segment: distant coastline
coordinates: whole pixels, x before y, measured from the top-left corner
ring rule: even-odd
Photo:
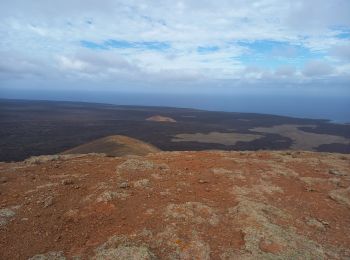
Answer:
[[[346,124],[350,124],[350,98],[347,96],[300,96],[278,95],[274,96],[266,95],[230,94],[226,95],[190,94],[141,93],[111,92],[102,92],[104,93],[73,91],[69,92],[59,91],[41,91],[40,93],[35,91],[8,91],[0,92],[0,98],[13,99],[38,100],[63,101],[81,102],[98,103],[120,105],[151,106],[182,108],[191,108],[212,111],[265,114],[276,115],[300,118],[319,119],[323,119],[328,120],[333,123]]]

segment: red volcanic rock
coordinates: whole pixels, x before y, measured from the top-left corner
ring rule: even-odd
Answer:
[[[35,157],[19,163],[0,163],[0,179],[7,180],[0,183],[0,259],[201,259],[346,259],[350,257],[350,208],[349,204],[350,170],[350,155],[309,152],[237,152],[203,151],[199,152],[161,152],[140,156],[108,157],[100,155],[59,155]],[[329,174],[330,169],[343,173],[339,175]]]

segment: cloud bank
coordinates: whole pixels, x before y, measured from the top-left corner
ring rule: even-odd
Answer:
[[[223,0],[213,1],[205,0],[169,1],[103,0],[105,1],[79,0],[44,1],[2,0],[0,12],[0,86],[63,88],[106,88],[111,89],[146,88],[165,89],[210,87],[215,88],[225,87],[229,88],[253,86],[308,86],[312,85],[343,86],[350,86],[350,0],[288,0],[284,1],[274,0]]]

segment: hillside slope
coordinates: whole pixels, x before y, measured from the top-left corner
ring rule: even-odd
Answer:
[[[199,259],[349,259],[350,253],[350,155],[309,152],[204,152],[167,152],[153,153],[146,156],[106,157],[99,155],[64,155],[35,157],[19,163],[0,163],[0,259]]]
[[[155,152],[159,152],[160,150],[154,146],[141,141],[136,139],[125,136],[119,135],[112,135],[114,136],[109,136],[102,138],[96,140],[73,148],[65,151],[61,154],[76,154],[99,153],[103,153],[109,156],[139,155],[144,155]]]

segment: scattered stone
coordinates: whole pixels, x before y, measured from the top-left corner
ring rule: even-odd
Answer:
[[[331,169],[329,170],[329,174],[330,174],[338,176],[346,176],[346,174],[337,170],[333,169]]]
[[[208,181],[200,179],[198,182],[201,184],[209,183],[208,182]]]
[[[336,177],[335,178],[331,178],[327,179],[330,180],[328,181],[335,185],[338,186],[341,181],[341,179]]]
[[[67,211],[63,214],[64,219],[67,221],[78,222],[79,218],[79,211],[76,209],[71,209]]]
[[[344,189],[340,189],[334,190],[329,193],[329,197],[335,201],[341,204],[345,205],[350,208],[350,187]]]
[[[153,214],[155,210],[153,209],[147,209],[145,213],[145,214],[150,215],[152,215]]]
[[[62,184],[65,185],[70,185],[74,184],[74,180],[72,179],[64,179],[66,180],[62,180]]]
[[[58,235],[55,239],[54,241],[57,242],[61,240],[62,236],[60,235]]]
[[[66,260],[66,258],[63,253],[64,252],[50,252],[43,254],[39,254],[32,257],[27,260]]]
[[[53,205],[54,201],[53,202],[53,197],[51,196],[47,197],[46,197],[43,202],[43,207],[46,208],[47,208]]]
[[[224,168],[213,168],[212,171],[213,173],[218,175],[223,174],[221,175],[230,174],[233,172],[230,170],[228,170]]]
[[[168,165],[164,163],[160,163],[162,164],[158,164],[158,169],[162,171],[169,171],[170,169]]]
[[[313,188],[309,186],[306,186],[305,189],[307,192],[314,192],[317,191]]]
[[[125,181],[119,184],[119,188],[125,189],[129,187],[129,185],[127,181]]]
[[[323,225],[328,226],[330,225],[330,223],[326,221],[322,220],[319,220]]]
[[[317,230],[324,231],[325,229],[325,228],[324,224],[316,219],[312,218],[307,218],[306,223],[309,226],[316,228]]]
[[[99,202],[108,202],[112,201],[116,199],[126,200],[126,199],[129,195],[129,194],[125,192],[121,192],[105,191],[98,197],[96,201]]]
[[[139,180],[135,182],[134,183],[134,187],[139,187],[143,188],[142,187],[144,188],[149,187],[150,181],[147,179],[143,179]]]
[[[161,191],[160,194],[162,196],[170,196],[171,194],[170,190],[168,189],[164,190],[166,191]]]
[[[5,225],[7,224],[9,219],[15,216],[15,212],[12,210],[8,208],[2,208],[4,209],[0,209],[0,227]]]
[[[337,183],[337,187],[342,188],[346,188],[349,186],[344,182],[340,181]]]
[[[8,178],[4,176],[2,177],[0,177],[0,183],[4,183],[8,182]]]

